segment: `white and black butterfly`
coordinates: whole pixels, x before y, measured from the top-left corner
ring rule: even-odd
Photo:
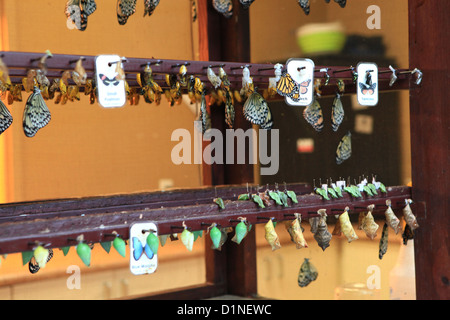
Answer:
[[[340,97],[339,93],[337,93],[335,99],[333,100],[331,117],[332,123],[332,127],[333,131],[337,131],[344,118],[344,109]]]
[[[45,103],[40,90],[36,85],[33,92],[29,97],[26,103],[23,116],[23,126],[24,132],[27,137],[32,137],[36,134],[38,130],[44,127],[48,124],[51,119],[51,115],[49,110]]]
[[[336,153],[336,162],[337,164],[341,164],[346,160],[350,158],[352,153],[351,136],[350,130],[341,140],[337,148]]]
[[[267,103],[261,94],[255,91],[249,96],[244,104],[243,111],[244,117],[249,121],[254,124],[261,125],[265,125],[269,112],[269,108]]]
[[[309,15],[310,11],[310,4],[309,0],[298,0],[298,3],[300,6],[304,11],[306,15]]]
[[[118,0],[117,5],[117,16],[119,24],[122,25],[126,24],[127,21],[129,17],[135,13],[136,9],[136,4],[137,0]]]
[[[255,0],[240,0],[240,2],[245,9],[248,9],[250,6],[254,1]]]
[[[161,0],[144,0],[144,8],[145,6],[144,13],[144,18],[146,15],[151,16],[158,5],[160,1]]]
[[[0,134],[7,130],[12,123],[13,122],[13,118],[11,114],[3,102],[0,99]]]

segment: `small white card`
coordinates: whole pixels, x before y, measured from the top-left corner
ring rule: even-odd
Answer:
[[[125,105],[126,100],[125,81],[120,79],[120,75],[117,71],[117,63],[123,68],[122,58],[117,55],[101,55],[96,57],[95,65],[96,67],[96,80],[98,96],[98,101],[101,106],[107,108],[121,107]]]
[[[314,70],[315,66],[314,62],[310,59],[302,59],[290,58],[286,63],[286,69],[289,74],[293,80],[297,83],[298,89],[298,94],[295,98],[291,98],[287,96],[285,98],[286,103],[293,106],[307,106],[311,104],[314,100],[314,90],[313,86],[314,82]]]
[[[358,76],[357,81],[357,99],[359,104],[363,106],[376,106],[378,103],[379,86],[378,79],[378,68],[375,63],[365,62],[360,62],[357,66],[357,72]]]
[[[158,236],[158,232],[157,227],[154,223],[148,222],[142,223],[135,223],[131,225],[130,230],[129,244],[130,250],[130,271],[135,275],[151,274],[155,272],[157,268],[158,263],[157,254],[153,253],[146,241],[148,236],[151,232],[157,236]]]

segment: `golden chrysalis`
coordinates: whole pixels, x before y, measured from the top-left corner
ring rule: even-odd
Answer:
[[[265,238],[270,245],[271,245],[272,251],[274,251],[281,248],[281,245],[277,234],[275,231],[275,229],[271,218],[266,224],[265,227]]]
[[[400,221],[397,217],[392,209],[390,200],[386,200],[386,204],[388,207],[386,211],[385,212],[385,216],[387,224],[394,230],[395,234],[399,234],[398,233],[401,229]]]
[[[297,218],[292,221],[287,221],[285,222],[285,226],[291,238],[291,241],[296,244],[296,248],[299,249],[303,248],[307,248],[308,246],[303,234],[300,223],[301,222],[301,218],[300,214],[296,213],[296,217]]]
[[[353,227],[349,217],[348,212],[349,208],[347,207],[346,207],[344,212],[339,216],[339,220],[341,228],[342,233],[345,235],[349,243],[355,240],[359,239]]]
[[[374,205],[370,205],[367,207],[368,211],[365,215],[362,211],[360,217],[360,224],[359,229],[363,230],[366,234],[369,239],[373,240],[377,235],[377,231],[379,227],[379,226],[376,222],[375,224],[374,218],[372,214],[373,208],[374,210]]]
[[[419,224],[418,224],[415,216],[412,211],[410,207],[410,205],[412,202],[411,198],[407,200],[405,200],[406,205],[403,210],[403,215],[406,223],[408,224],[412,231],[413,231],[419,227]]]

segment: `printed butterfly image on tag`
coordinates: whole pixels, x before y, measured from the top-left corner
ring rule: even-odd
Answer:
[[[374,106],[378,104],[378,66],[374,63],[362,62],[358,64],[357,69],[358,78],[357,79],[357,99],[359,104],[363,106]]]
[[[284,93],[286,103],[293,106],[307,106],[313,103],[314,97],[314,69],[315,65],[313,61],[309,59],[301,59],[291,58],[286,63],[286,72],[289,76],[280,79],[277,86],[277,93]]]
[[[159,242],[157,226],[153,223],[149,222],[144,222],[140,223],[135,223],[131,225],[130,230],[130,271],[136,275],[147,274],[155,272],[158,264],[157,253]],[[119,237],[115,238],[119,240]]]
[[[95,63],[96,71],[97,94],[98,93],[97,99],[100,105],[105,108],[116,107],[123,107],[127,98],[125,87],[125,74],[123,70],[122,62],[124,59],[117,55],[102,55],[96,57]]]

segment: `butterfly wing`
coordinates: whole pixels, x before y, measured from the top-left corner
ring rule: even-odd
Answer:
[[[297,83],[293,80],[290,74],[285,71],[284,71],[281,76],[279,81],[278,81],[276,89],[278,94],[281,96],[287,96],[291,98],[295,94],[299,92]]]
[[[317,132],[321,132],[324,126],[322,108],[316,98],[313,103],[306,107],[303,112],[303,115],[305,119]]]
[[[151,16],[158,5],[160,1],[161,0],[145,0],[144,3],[145,9],[144,14],[144,18],[146,15]]]
[[[253,92],[247,99],[244,105],[243,112],[246,119],[252,123],[260,125],[265,123],[269,112],[269,109],[267,103],[261,94],[257,92]]]
[[[129,17],[135,13],[136,9],[136,4],[137,0],[118,0],[117,5],[117,15],[118,21],[120,25],[125,25]]]
[[[36,274],[40,269],[40,267],[36,260],[34,256],[32,256],[28,264],[30,273],[32,274]],[[46,262],[48,263],[53,257],[53,250],[49,248],[47,260]]]
[[[344,118],[344,111],[343,107],[342,102],[339,95],[336,95],[336,96],[333,102],[332,109],[331,119],[332,121],[332,127],[333,131],[337,131]]]
[[[262,124],[260,126],[261,129],[269,130],[272,129],[273,123],[273,119],[272,114],[269,108],[268,109],[268,114],[266,118],[266,121]]]
[[[150,247],[146,244],[144,248],[144,251],[145,255],[149,258],[147,259],[152,259],[154,256],[154,254]]]
[[[337,148],[336,153],[336,163],[339,164],[344,163],[342,162],[346,160],[351,157],[352,152],[351,141],[351,134],[349,131],[341,140]]]
[[[13,121],[12,115],[11,114],[3,102],[0,99],[0,134],[7,130],[12,123]]]
[[[233,12],[233,5],[231,0],[213,0],[212,2],[214,9],[223,15],[224,17],[229,18],[232,16]]]
[[[311,81],[311,79],[310,79],[306,81],[303,81],[303,82],[299,84],[300,94],[306,94],[308,92],[308,88]]]
[[[144,251],[143,248],[141,241],[136,237],[134,237],[132,238],[133,254],[133,258],[137,261],[140,259]]]
[[[49,110],[41,94],[39,88],[35,87],[33,92],[28,99],[24,110],[23,121],[23,126],[24,132],[27,137],[32,137],[36,134],[38,130],[44,127],[48,124],[51,119],[51,115]]]

